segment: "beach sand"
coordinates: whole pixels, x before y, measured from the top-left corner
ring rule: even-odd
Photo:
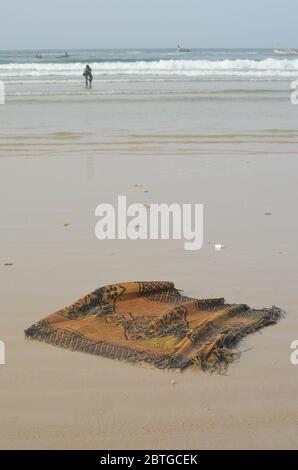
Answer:
[[[298,162],[295,144],[296,135],[291,124],[253,128],[253,106],[238,120],[239,108],[228,111],[234,118],[226,121],[220,103],[216,117],[212,108],[205,122],[200,112],[192,125],[183,117],[191,103],[181,105],[181,125],[168,119],[175,107],[161,102],[141,106],[133,100],[125,104],[120,101],[116,103],[56,104],[42,107],[40,103],[8,103],[1,132],[0,186],[1,190],[0,276],[1,292],[0,338],[6,344],[6,365],[0,365],[0,449],[267,449],[298,448],[298,367],[290,363],[290,343],[298,338],[297,295],[298,262],[296,202],[298,194],[297,180]],[[144,368],[68,350],[24,339],[23,331],[35,321],[103,284],[131,280],[171,280],[188,294],[203,297],[223,296],[229,302],[246,303],[254,307],[277,305],[288,313],[278,325],[248,337],[240,344],[241,358],[229,368],[226,375],[210,375],[194,369],[181,373]],[[95,207],[102,202],[115,203],[118,195],[127,195],[128,202],[204,203],[204,245],[202,251],[184,252],[183,241],[98,241],[95,236]],[[214,243],[222,243],[226,248],[219,252],[214,251]],[[184,140],[171,144],[174,135],[185,135]],[[148,193],[137,191],[134,184],[142,184]],[[109,112],[120,119],[109,123]],[[199,103],[192,107],[192,117],[198,109]],[[75,119],[80,105],[80,122]],[[150,119],[145,119],[150,105]],[[214,142],[211,133],[219,134]],[[123,144],[116,145],[117,135]]]

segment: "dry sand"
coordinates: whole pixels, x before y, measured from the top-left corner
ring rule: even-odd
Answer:
[[[296,202],[298,194],[297,182],[298,160],[292,156],[267,154],[255,156],[139,156],[107,155],[25,158],[1,158],[0,163],[1,213],[0,264],[1,304],[0,337],[6,344],[6,365],[0,367],[0,448],[5,449],[174,449],[235,449],[298,448],[298,367],[290,363],[290,343],[298,338],[297,295],[298,263]],[[101,285],[122,280],[172,280],[188,294],[202,297],[223,296],[230,302],[244,302],[257,307],[276,305],[287,311],[287,317],[278,324],[248,338],[240,344],[242,358],[230,368],[225,376],[209,375],[196,370],[178,373],[147,369],[67,350],[24,339],[23,330],[47,314]],[[204,248],[197,252],[185,252],[181,241],[113,241],[99,242],[94,235],[95,220],[94,211],[98,203],[116,201],[117,194],[126,194],[130,202],[204,202],[205,218]],[[142,184],[149,190],[147,194],[136,191],[133,184]],[[214,243],[223,243],[227,249],[219,252],[214,251]]]

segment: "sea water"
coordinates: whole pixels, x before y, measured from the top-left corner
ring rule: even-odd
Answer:
[[[5,87],[5,106],[0,106],[0,121],[1,155],[34,155],[97,154],[204,155],[228,155],[295,154],[298,141],[297,130],[297,117],[298,107],[292,104],[291,97],[293,93],[292,84],[298,77],[298,56],[278,56],[270,49],[195,49],[190,52],[179,52],[175,49],[117,50],[82,50],[0,51],[0,79]],[[92,67],[94,78],[92,89],[86,89],[83,71],[87,63]]]
[[[194,49],[190,52],[179,52],[175,49],[143,49],[137,50],[100,49],[96,50],[69,50],[66,57],[64,51],[54,50],[28,51],[0,51],[0,80],[4,81],[8,88],[7,94],[50,93],[54,91],[67,92],[81,92],[81,88],[75,88],[84,82],[82,75],[84,67],[88,62],[92,68],[96,83],[106,84],[106,88],[102,88],[98,91],[110,93],[114,91],[118,92],[120,83],[125,90],[125,83],[129,92],[134,91],[147,91],[145,84],[154,84],[154,91],[164,92],[168,83],[168,91],[177,91],[181,92],[195,88],[198,82],[210,81],[234,81],[275,82],[293,80],[298,77],[298,56],[278,56],[270,49]],[[176,86],[170,86],[175,82]]]

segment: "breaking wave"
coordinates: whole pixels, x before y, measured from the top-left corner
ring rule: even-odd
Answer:
[[[269,58],[262,60],[239,59],[213,60],[167,60],[145,61],[127,61],[95,62],[90,64],[96,77],[105,76],[137,77],[152,76],[168,78],[173,77],[185,77],[194,78],[214,77],[218,78],[223,77],[271,79],[293,78],[298,76],[298,59],[278,59]],[[83,64],[78,62],[72,63],[16,63],[0,64],[0,79],[20,78],[38,78],[45,79],[50,77],[65,78],[78,77],[82,75]]]

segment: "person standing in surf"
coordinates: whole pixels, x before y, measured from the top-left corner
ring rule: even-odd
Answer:
[[[91,88],[93,79],[92,70],[90,66],[88,65],[87,64],[84,70],[83,76],[85,77],[86,84],[86,88]]]

